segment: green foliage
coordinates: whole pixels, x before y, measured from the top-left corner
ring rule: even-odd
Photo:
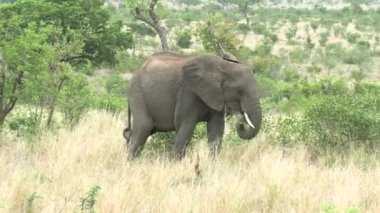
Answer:
[[[290,52],[290,57],[292,62],[300,64],[305,62],[306,58],[308,57],[310,53],[303,49],[299,47],[298,47],[294,49]]]
[[[12,131],[15,132],[17,137],[22,137],[37,136],[40,131],[40,124],[38,115],[34,113],[24,112],[19,112],[12,114],[9,118],[7,124],[8,128]]]
[[[114,95],[103,93],[98,92],[97,96],[96,96],[94,101],[93,99],[93,107],[96,109],[102,109],[113,112],[120,112],[126,109],[126,99],[127,98]]]
[[[296,34],[297,30],[297,26],[295,25],[291,25],[286,33],[286,36],[288,40],[290,40],[294,38]]]
[[[339,212],[336,207],[332,204],[328,203],[324,203],[322,204],[321,205],[321,210],[323,210],[323,212],[328,213],[339,213]]]
[[[257,57],[252,60],[252,65],[254,73],[255,73],[258,75],[269,77],[273,79],[277,79],[279,74],[280,66],[281,66],[280,62],[278,58],[267,56],[263,56],[265,57]]]
[[[307,68],[307,71],[310,73],[320,73],[321,69],[321,68],[314,63],[312,65]]]
[[[231,24],[221,23],[215,24],[209,21],[205,24],[199,24],[197,28],[197,34],[199,37],[205,50],[215,52],[221,56],[224,51],[231,52],[232,54],[236,53],[237,45],[239,42],[235,34],[231,30],[232,26]]]
[[[356,43],[358,39],[359,37],[360,39],[360,35],[356,33],[347,33],[347,41],[351,43],[352,44]]]
[[[338,213],[340,212],[333,204],[329,203],[322,203],[320,207],[323,212],[328,213]],[[358,208],[356,207],[350,207],[344,212],[347,213],[358,213],[360,212]]]
[[[310,24],[311,28],[315,31],[319,26],[320,25],[320,21],[318,20],[314,20],[310,22]]]
[[[251,30],[249,25],[245,24],[238,24],[237,26],[237,30],[243,34],[245,35]]]
[[[115,66],[116,70],[123,73],[127,71],[132,72],[137,70],[143,63],[146,60],[146,56],[142,54],[137,55],[131,54],[133,55],[130,54],[126,51],[122,51],[118,52],[117,56],[119,63],[116,67]]]
[[[379,148],[380,135],[378,131],[378,127],[380,123],[380,86],[375,84],[369,84],[357,83],[354,91],[350,93],[348,88],[340,81],[335,82],[325,81],[315,85],[307,85],[301,90],[303,94],[308,96],[308,104],[304,105],[299,114],[291,116],[287,114],[275,122],[276,133],[273,133],[279,142],[284,144],[301,143],[305,143],[323,148],[340,148],[345,149],[354,146],[364,146],[371,150]],[[299,100],[289,99],[293,104],[302,103]],[[301,95],[295,98],[300,99]]]
[[[257,34],[265,35],[269,34],[269,30],[267,29],[267,25],[260,23],[255,23],[257,22],[253,23],[251,27],[253,31]]]
[[[288,66],[284,68],[283,73],[283,77],[284,81],[289,82],[296,82],[301,77],[299,73],[297,72],[297,68],[294,66]]]
[[[131,47],[133,37],[127,32],[121,31],[122,22],[109,23],[109,13],[103,5],[105,3],[101,0],[92,1],[90,5],[84,0],[78,1],[18,1],[13,4],[0,5],[0,53],[1,57],[0,104],[0,125],[2,125],[4,117],[11,112],[18,103],[32,104],[40,109],[40,117],[47,109],[47,124],[50,125],[59,99],[68,95],[72,99],[67,99],[65,105],[60,107],[68,110],[68,103],[76,106],[70,106],[70,121],[79,115],[83,107],[81,103],[74,103],[75,95],[84,95],[74,89],[67,89],[71,87],[78,89],[83,89],[74,78],[69,77],[68,72],[89,70],[89,66],[93,64],[97,65],[101,64],[116,65],[116,52]]]
[[[192,34],[190,30],[185,30],[181,32],[177,35],[176,41],[177,45],[182,48],[189,48],[192,44],[191,40],[192,36]]]
[[[96,198],[98,195],[101,188],[98,186],[93,186],[90,191],[87,193],[85,197],[81,198],[81,211],[88,211],[92,213],[96,212],[95,207],[94,207],[96,203]]]
[[[90,108],[92,95],[91,91],[88,84],[87,80],[84,76],[80,74],[72,73],[69,77],[70,80],[65,84],[59,94],[58,106],[63,113],[66,122],[71,126],[73,126],[78,123],[78,122],[85,112]]]
[[[271,52],[273,45],[272,43],[266,40],[267,41],[265,41],[255,49],[254,54],[257,56],[271,56]]]
[[[41,195],[40,197],[36,192],[34,192],[27,198],[26,202],[27,200],[26,212],[33,212],[37,211],[34,209],[36,208],[35,205],[37,204],[35,204],[37,200],[42,199]]]
[[[364,79],[366,75],[363,71],[359,70],[355,70],[351,72],[351,78],[352,78],[357,81],[360,81]]]
[[[323,32],[325,33],[321,33],[320,36],[319,42],[321,46],[325,46],[328,40],[329,32]]]
[[[127,81],[125,80],[117,74],[113,74],[108,77],[107,78],[105,82],[105,87],[108,94],[113,95],[120,96],[124,96],[126,95],[127,87]]]
[[[344,63],[351,64],[362,64],[368,62],[370,59],[371,53],[368,47],[366,46],[356,45],[354,48],[346,52],[345,53],[343,60]]]
[[[73,31],[84,37],[84,45],[81,52],[67,55],[62,55],[62,60],[67,61],[74,65],[80,62],[84,59],[89,60],[96,64],[108,63],[112,65],[116,64],[115,54],[118,49],[123,49],[131,47],[132,41],[132,37],[130,33],[121,31],[122,22],[108,23],[110,16],[106,8],[103,7],[103,0],[95,0],[90,4],[85,0],[79,0],[77,1],[67,1],[63,2],[57,1],[17,1],[16,3],[0,7],[0,20],[4,20],[6,24],[11,21],[12,25],[4,25],[6,28],[23,30],[23,28],[29,24],[35,22],[38,29],[42,29],[48,26],[55,26],[61,30],[63,38],[52,37],[46,41],[53,44],[56,39],[62,39],[70,41],[72,37],[66,32]],[[60,15],[65,13],[65,16]],[[11,20],[18,20],[17,22]],[[9,39],[13,39],[11,36]]]

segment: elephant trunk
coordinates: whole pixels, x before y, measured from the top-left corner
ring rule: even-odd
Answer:
[[[240,122],[237,126],[237,131],[240,138],[248,140],[254,138],[258,133],[261,127],[262,118],[261,107],[260,102],[258,98],[252,99],[247,99],[249,98],[245,99],[241,100],[242,111],[244,118],[241,123]]]

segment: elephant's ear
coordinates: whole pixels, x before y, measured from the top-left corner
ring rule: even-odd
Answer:
[[[218,111],[222,111],[224,106],[224,102],[221,84],[222,82],[222,75],[219,69],[219,65],[216,56],[208,56],[202,55],[188,60],[182,67],[183,78],[184,82],[183,83],[184,87],[189,89],[195,93],[209,106],[213,109]]]

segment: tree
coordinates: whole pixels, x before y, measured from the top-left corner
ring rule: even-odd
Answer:
[[[250,19],[249,10],[250,6],[252,6],[256,4],[260,3],[264,0],[228,0],[231,1],[229,2],[238,6],[239,10],[242,14],[245,19],[247,25],[250,25]]]
[[[197,35],[199,36],[203,46],[206,51],[212,51],[216,53],[216,54],[220,56],[224,55],[224,51],[230,52],[236,54],[237,47],[239,43],[238,39],[235,35],[231,30],[232,26],[229,24],[222,23],[214,24],[210,21],[204,24],[200,24],[197,28]]]
[[[161,42],[162,48],[163,51],[167,51],[170,50],[170,49],[167,38],[167,33],[165,28],[162,24],[160,19],[156,13],[155,11],[156,5],[157,7],[158,0],[126,0],[126,2],[129,8],[131,8],[131,12],[135,18],[141,21],[142,21],[150,26],[156,31],[159,36]]]
[[[49,53],[49,46],[45,44],[46,34],[42,32],[36,33],[35,30],[29,27],[24,30],[22,35],[12,40],[5,43],[0,41],[0,126],[2,126],[7,116],[14,108],[22,95],[25,83],[25,81],[30,79],[34,76],[39,76],[41,72],[47,68],[47,64],[46,57]]]
[[[17,1],[12,4],[5,4],[0,6],[0,86],[0,126],[4,123],[5,118],[14,108],[17,103],[21,101],[28,103],[40,103],[42,113],[46,109],[48,114],[47,125],[51,123],[56,107],[58,98],[66,84],[73,80],[75,75],[69,75],[70,72],[79,72],[84,65],[108,64],[112,66],[117,63],[117,52],[132,46],[132,37],[130,33],[121,31],[122,26],[121,22],[109,23],[110,16],[107,9],[103,7],[104,1],[100,0],[94,0],[90,3],[86,0],[51,0],[29,1]]]

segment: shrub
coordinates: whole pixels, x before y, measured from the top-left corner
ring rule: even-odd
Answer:
[[[310,73],[320,73],[321,69],[321,68],[314,63],[312,65],[307,68],[307,71]]]
[[[318,20],[314,20],[310,22],[310,24],[311,28],[315,31],[319,26],[320,25],[320,21]]]
[[[292,52],[291,50],[290,55],[291,61],[294,63],[296,63],[300,64],[304,62],[309,55],[309,53],[303,49],[299,47],[296,47]]]
[[[369,146],[373,147],[376,141],[380,140],[380,136],[378,132],[378,127],[380,124],[378,109],[374,108],[371,103],[375,102],[375,97],[365,97],[354,95],[349,96],[333,96],[324,98],[317,104],[307,109],[304,118],[309,131],[309,138],[318,145],[327,146],[341,146],[346,147],[350,145],[350,143],[371,145]]]
[[[127,101],[126,103],[126,98],[124,97],[113,95],[108,94],[104,93],[99,93],[101,94],[97,94],[97,95],[93,101],[92,106],[97,109],[102,109],[113,112],[120,112],[126,109]]]
[[[368,48],[362,46],[358,46],[357,44],[357,46],[350,50],[345,53],[343,60],[344,63],[351,64],[362,64],[368,62],[370,59],[371,54]]]
[[[262,57],[257,57],[253,59],[251,63],[253,68],[253,70],[256,74],[271,77],[276,77],[272,75],[277,71],[279,70],[278,67],[280,65],[277,61],[279,60],[274,57],[271,57],[266,56]]]
[[[181,32],[180,32],[177,37],[176,40],[177,45],[182,48],[189,48],[192,44],[191,40],[192,36],[191,31],[189,30],[185,30]]]
[[[359,70],[355,70],[351,72],[351,78],[355,79],[356,81],[360,81],[364,79],[366,75],[365,74],[363,71]]]
[[[286,33],[286,36],[288,40],[290,40],[294,38],[296,34],[297,30],[297,26],[295,25],[291,25]]]
[[[251,29],[252,27],[252,31],[253,31],[257,34],[265,35],[268,34],[268,30],[266,25],[264,24],[258,23],[254,23],[253,25],[252,23]]]
[[[321,46],[325,46],[328,40],[329,33],[327,32],[323,33],[321,33],[320,36],[319,42]]]
[[[91,104],[92,94],[86,78],[82,75],[78,74],[73,74],[70,81],[64,85],[59,95],[59,99],[58,106],[62,111],[64,115],[65,120],[68,124],[72,126],[76,124],[80,119],[85,112],[90,108]]]
[[[352,44],[356,43],[357,39],[361,36],[359,34],[355,33],[347,33],[347,41]]]
[[[347,148],[353,146],[364,146],[371,150],[376,150],[380,144],[380,134],[378,130],[380,123],[380,86],[376,84],[360,83],[356,83],[354,91],[349,92],[348,87],[337,81],[336,85],[331,87],[328,92],[318,94],[318,87],[309,86],[313,92],[309,92],[314,101],[310,104],[304,106],[306,107],[297,114],[289,115],[284,116],[274,122],[275,129],[272,133],[281,144],[305,143],[323,148]],[[318,86],[318,83],[313,85]]]
[[[284,81],[289,82],[296,82],[301,77],[299,73],[297,72],[297,68],[294,66],[287,66],[289,67],[285,67],[283,71],[283,77]]]
[[[108,94],[112,95],[121,96],[125,96],[127,88],[127,81],[120,77],[120,75],[116,74],[115,74],[108,76],[105,82],[105,87]]]
[[[39,133],[40,127],[40,122],[36,113],[28,113],[18,112],[9,117],[9,118],[7,122],[7,125],[9,129],[15,132],[17,137],[31,136],[35,136]]]

